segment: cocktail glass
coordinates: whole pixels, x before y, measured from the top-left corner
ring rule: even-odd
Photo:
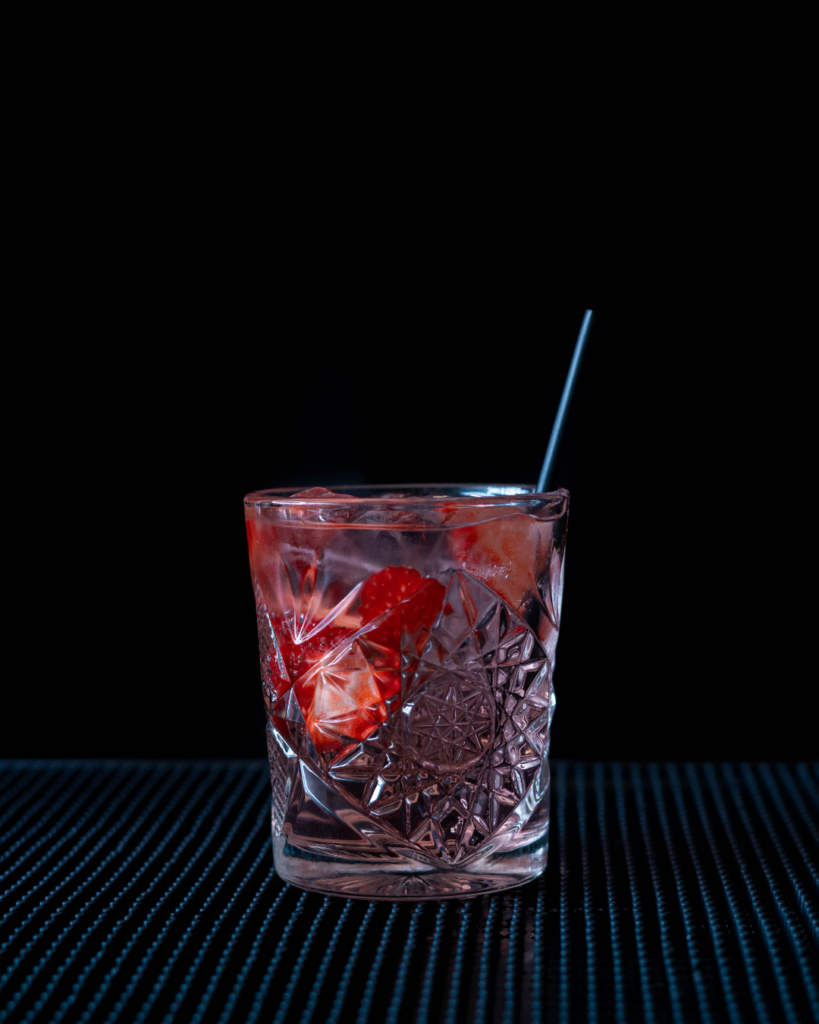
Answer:
[[[272,826],[275,867],[281,877],[301,887],[349,897],[380,899],[467,897],[518,885],[542,873],[547,861],[549,812],[549,729],[555,704],[552,677],[560,617],[569,492],[539,493],[526,486],[429,485],[347,489],[343,495],[317,488],[306,491],[266,490],[246,495],[245,509],[252,577],[255,593],[272,792]]]

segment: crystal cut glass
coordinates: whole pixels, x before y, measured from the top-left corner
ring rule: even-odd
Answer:
[[[373,899],[464,897],[518,885],[538,875],[547,865],[549,813],[549,730],[555,703],[552,680],[559,624],[569,496],[565,489],[542,495],[525,486],[429,486],[347,489],[343,495],[324,490],[254,492],[244,499],[255,598],[271,779],[273,849],[277,873],[296,885],[332,894]]]

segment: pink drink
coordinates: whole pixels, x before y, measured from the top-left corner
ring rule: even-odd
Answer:
[[[554,706],[552,675],[559,623],[569,493],[535,494],[523,487],[432,487],[356,488],[341,496],[324,490],[255,492],[245,498],[250,560],[256,598],[271,777],[274,856],[278,874],[295,884],[333,894],[384,899],[462,897],[522,884],[545,869],[548,849],[549,729]]]

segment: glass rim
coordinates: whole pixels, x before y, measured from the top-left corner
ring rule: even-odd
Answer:
[[[341,493],[332,491],[322,496],[299,497],[306,488],[274,488],[251,491],[243,498],[246,507],[275,507],[316,508],[371,505],[377,507],[406,507],[440,506],[455,503],[460,506],[500,506],[550,502],[563,503],[569,498],[569,493],[564,487],[547,492],[538,492],[535,484],[439,484],[390,484],[378,485],[360,484],[339,486]],[[367,492],[359,497],[356,491]]]

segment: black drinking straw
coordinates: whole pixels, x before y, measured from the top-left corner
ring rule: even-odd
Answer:
[[[556,453],[565,421],[568,407],[577,377],[585,343],[588,335],[592,317],[592,310],[586,310],[574,350],[572,361],[566,379],[557,413],[554,422],[545,457],[537,485],[537,492],[541,493],[545,491],[547,479],[552,472]]]

